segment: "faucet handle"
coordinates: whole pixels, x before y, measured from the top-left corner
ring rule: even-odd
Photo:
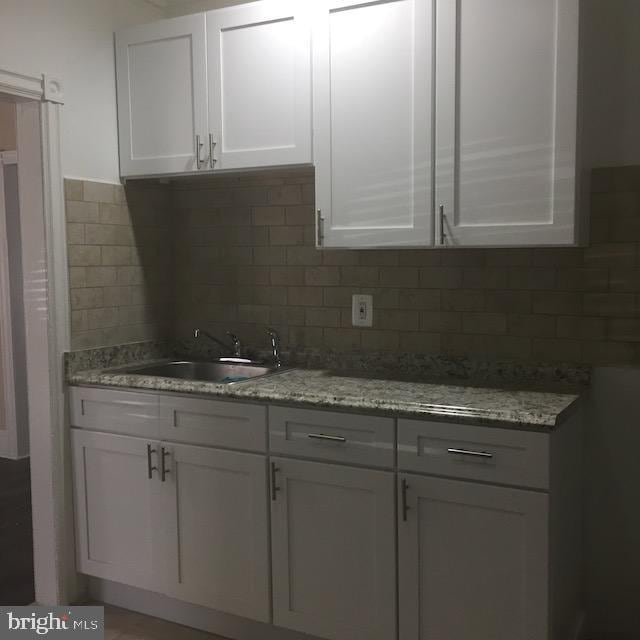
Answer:
[[[271,341],[272,351],[273,357],[277,367],[281,367],[280,350],[280,338],[278,332],[272,328],[268,328],[266,332],[269,336]]]
[[[234,357],[241,357],[241,342],[238,336],[233,333],[229,331],[225,333],[231,340],[233,345]]]

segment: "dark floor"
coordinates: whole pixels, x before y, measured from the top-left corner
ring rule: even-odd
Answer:
[[[0,606],[13,605],[26,605],[34,602],[33,551],[31,509],[30,475],[29,458],[17,461],[0,459]]]

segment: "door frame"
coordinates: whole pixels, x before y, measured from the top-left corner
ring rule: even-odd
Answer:
[[[0,392],[2,403],[0,419],[4,425],[0,430],[0,456],[16,459],[18,452],[16,414],[13,345],[11,292],[6,217],[4,177],[4,165],[11,163],[6,152],[0,152],[0,302],[0,365],[1,373],[0,378],[3,388]]]
[[[0,68],[0,93],[17,105],[17,150],[20,161],[19,185],[27,367],[35,587],[36,603],[51,605],[67,603],[77,597],[77,578],[73,558],[74,545],[67,421],[64,374],[64,354],[69,348],[69,306],[64,193],[61,153],[61,118],[64,98],[62,82],[48,75],[29,75]]]

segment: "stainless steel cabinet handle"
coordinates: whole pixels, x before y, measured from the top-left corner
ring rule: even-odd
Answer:
[[[162,482],[166,482],[166,474],[171,473],[166,467],[166,457],[170,455],[170,451],[168,451],[163,447],[161,447],[161,478]]]
[[[446,217],[444,213],[444,205],[440,205],[439,209],[440,219],[440,244],[445,246],[446,242],[445,223]]]
[[[306,436],[311,439],[322,440],[335,442],[346,443],[346,438],[340,436],[336,436],[321,434],[310,433]]]
[[[476,451],[463,449],[453,448],[448,448],[447,451],[449,454],[458,455],[488,459],[493,458],[493,454],[487,452],[481,451]]]
[[[321,210],[317,210],[317,246],[323,246],[324,242],[324,221]]]
[[[276,501],[277,493],[280,489],[276,484],[276,475],[279,469],[273,461],[271,464],[271,495],[272,501]]]
[[[215,166],[216,160],[214,156],[214,151],[217,143],[215,142],[213,134],[209,133],[209,154],[210,168],[214,170]]]
[[[405,523],[407,520],[407,514],[410,509],[407,503],[407,491],[409,487],[408,483],[407,483],[406,479],[402,479],[401,484],[402,508],[402,518]]]
[[[204,145],[201,141],[201,137],[198,133],[196,136],[196,165],[198,170],[200,170],[202,166],[203,162],[201,158],[201,150]]]
[[[147,456],[148,478],[152,479],[154,470],[157,470],[157,467],[152,465],[152,454],[156,453],[156,449],[152,448],[152,444],[147,444]]]

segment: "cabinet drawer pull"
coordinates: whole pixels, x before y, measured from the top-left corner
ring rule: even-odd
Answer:
[[[276,484],[276,475],[279,469],[273,461],[271,464],[271,495],[272,501],[276,501],[277,493],[280,489]]]
[[[154,470],[157,470],[157,467],[152,465],[152,454],[156,453],[156,449],[152,448],[152,444],[147,444],[147,456],[148,478],[152,479]]]
[[[463,449],[453,448],[448,448],[447,450],[449,454],[489,459],[493,458],[493,454],[487,452],[481,451],[476,451]]]
[[[166,482],[166,474],[171,473],[166,467],[166,457],[170,455],[170,452],[163,447],[161,447],[161,478],[162,482]]]
[[[407,491],[409,487],[408,483],[407,483],[406,479],[402,479],[401,483],[402,505],[402,518],[405,523],[407,520],[407,514],[410,509],[407,503]]]
[[[344,443],[346,442],[346,438],[340,436],[336,436],[321,434],[310,433],[306,435],[310,439],[322,440],[327,441]]]

